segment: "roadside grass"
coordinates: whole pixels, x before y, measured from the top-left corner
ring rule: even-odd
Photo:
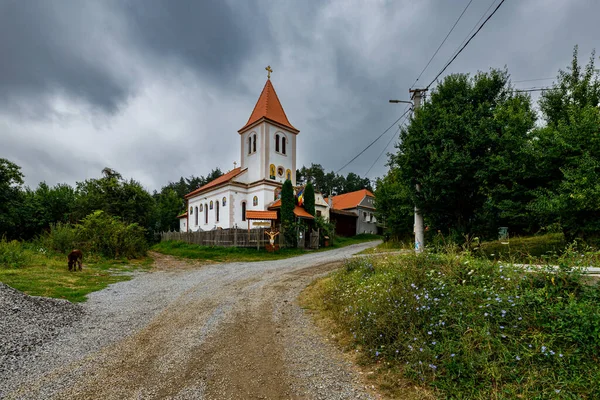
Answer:
[[[347,261],[341,269],[308,287],[301,297],[302,304],[315,311],[323,326],[327,326],[345,349],[357,354],[359,363],[373,371],[371,379],[388,396],[405,398],[406,388],[418,386],[413,398],[472,398],[476,399],[549,398],[600,398],[600,285],[587,283],[578,270],[566,267],[570,260],[584,258],[583,265],[594,261],[588,255],[572,254],[568,248],[559,260],[560,270],[529,273],[508,264],[455,253],[367,257]]]
[[[204,246],[177,241],[167,241],[161,242],[153,246],[151,250],[164,254],[185,258],[193,259],[206,260],[218,262],[245,262],[264,261],[284,259],[316,251],[324,251],[356,244],[381,239],[379,235],[362,234],[352,237],[338,237],[334,238],[332,245],[328,247],[322,247],[317,250],[311,250],[283,248],[276,252],[270,253],[264,249],[233,247]]]
[[[4,254],[4,258],[0,257],[0,282],[31,295],[66,299],[72,302],[82,302],[86,300],[87,294],[104,288],[112,283],[131,279],[129,273],[135,270],[144,270],[149,269],[152,262],[151,257],[138,260],[109,260],[89,255],[84,256],[82,271],[72,272],[68,271],[66,255],[54,253],[42,248],[36,249],[31,243],[9,242],[3,241],[0,245],[0,254]],[[2,262],[10,260],[13,262]],[[10,252],[5,248],[9,247]]]
[[[479,252],[485,257],[494,260],[509,260],[515,262],[525,263],[529,262],[533,259],[540,260],[557,260],[563,252],[567,246],[563,233],[550,233],[548,234],[524,237],[515,237],[502,240],[483,242],[480,247]]]
[[[377,246],[366,249],[357,254],[373,254],[391,252],[396,252],[404,250],[413,250],[414,248],[412,241],[407,241],[389,240],[389,241],[381,243]]]

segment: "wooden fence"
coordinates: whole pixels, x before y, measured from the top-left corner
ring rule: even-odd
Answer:
[[[209,231],[187,232],[165,232],[161,233],[161,241],[174,240],[195,244],[207,246],[240,247],[265,247],[269,242],[269,236],[265,234],[265,230],[270,232],[271,228],[256,228],[251,230],[243,229],[218,229]],[[283,234],[281,233],[275,237],[275,244],[279,244],[283,248],[284,244]]]

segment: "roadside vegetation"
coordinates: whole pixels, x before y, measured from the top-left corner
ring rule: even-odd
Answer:
[[[125,224],[115,217],[111,217],[101,211],[97,211],[84,218],[80,224],[53,224],[50,231],[29,242],[23,242],[15,240],[7,241],[4,237],[0,241],[0,281],[8,285],[31,295],[61,298],[76,302],[85,301],[87,293],[102,289],[112,283],[129,279],[134,270],[148,268],[152,260],[144,257],[146,253],[146,244],[143,230],[136,224]],[[82,249],[84,255],[82,271],[69,272],[67,266],[67,254],[74,248]]]
[[[409,390],[415,397],[452,398],[500,399],[528,398],[600,398],[600,286],[588,282],[581,274],[581,267],[595,264],[598,254],[570,246],[557,260],[560,267],[557,271],[549,268],[533,273],[506,263],[454,252],[400,255],[359,258],[348,261],[339,271],[309,287],[303,297],[304,306],[315,310],[341,333],[340,342],[357,355],[360,363],[376,372],[371,377],[387,394],[404,398],[407,389],[416,385],[420,390]]]
[[[352,237],[335,237],[333,241],[329,247],[322,247],[317,250],[308,250],[296,248],[283,248],[278,251],[272,253],[268,252],[263,248],[259,249],[253,248],[227,247],[204,246],[177,241],[164,241],[154,245],[151,249],[160,253],[185,258],[221,262],[231,262],[242,261],[246,262],[275,260],[288,258],[304,254],[314,251],[324,251],[370,241],[380,240],[382,236],[369,234],[362,234]]]

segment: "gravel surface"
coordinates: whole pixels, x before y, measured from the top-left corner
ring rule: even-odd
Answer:
[[[185,399],[238,399],[242,398],[285,399],[367,399],[371,397],[341,353],[318,334],[310,319],[296,303],[297,295],[311,280],[335,268],[335,263],[377,243],[372,242],[278,261],[204,265],[192,264],[156,254],[156,270],[91,294],[83,305],[74,305],[67,302],[30,297],[0,285],[0,358],[0,398],[38,399],[55,398],[85,399],[160,398]],[[20,318],[12,315],[21,312]]]

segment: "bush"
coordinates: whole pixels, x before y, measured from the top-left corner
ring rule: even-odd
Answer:
[[[145,230],[137,224],[125,224],[116,217],[112,217],[102,211],[97,211],[85,217],[79,224],[57,224],[52,226],[50,232],[40,239],[42,246],[67,254],[74,248],[78,248],[87,253],[95,254],[102,257],[115,258],[123,257],[130,258],[136,258],[144,255],[147,249],[147,243],[145,237]]]
[[[519,268],[464,256],[424,254],[374,259],[358,259],[347,262],[345,268],[334,274],[328,283],[324,303],[325,310],[352,335],[356,347],[361,350],[367,362],[388,364],[401,368],[402,374],[416,383],[434,388],[445,398],[548,398],[554,396],[600,398],[600,366],[597,361],[600,355],[600,286],[585,286],[578,270],[564,266],[559,269],[528,273]]]
[[[24,248],[22,244],[16,240],[8,241],[3,237],[0,241],[0,267],[5,268],[20,268],[29,264],[31,260],[30,250]]]

